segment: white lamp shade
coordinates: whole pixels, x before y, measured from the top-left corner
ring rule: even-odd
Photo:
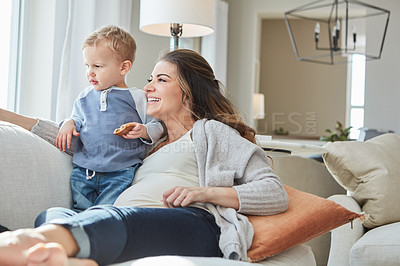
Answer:
[[[253,119],[262,119],[265,117],[264,104],[264,94],[256,93],[254,94],[253,95]]]
[[[197,37],[207,35],[214,32],[214,21],[215,5],[214,0],[140,0],[140,30],[146,33],[150,34],[171,37],[170,24],[175,23],[182,24],[182,37]]]

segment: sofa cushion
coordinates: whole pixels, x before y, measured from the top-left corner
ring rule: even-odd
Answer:
[[[316,264],[311,248],[305,245],[300,245],[262,261],[255,263],[251,263],[247,262],[230,260],[218,257],[201,257],[179,256],[160,256],[148,257],[136,260],[114,264],[111,266],[158,266],[162,265],[181,266],[249,266],[253,265],[274,266],[285,266],[289,265],[304,266],[315,266]]]
[[[400,265],[400,222],[397,222],[379,227],[369,231],[354,244],[350,252],[350,265]]]
[[[323,156],[326,166],[338,183],[351,193],[354,198],[362,208],[366,215],[363,225],[368,228],[373,228],[381,225],[400,221],[400,195],[399,191],[400,185],[400,137],[394,134],[388,133],[363,142],[354,141],[329,143],[324,146],[329,151]]]
[[[0,121],[0,183],[0,224],[7,227],[12,230],[24,227],[32,227],[35,219],[39,213],[50,207],[56,206],[67,207],[71,207],[71,192],[69,182],[72,169],[71,157],[60,151],[54,146],[39,137],[24,129],[16,125]]]
[[[303,243],[323,234],[335,228],[362,216],[361,215],[350,211],[335,202],[319,197],[315,195],[300,191],[285,185],[289,198],[289,206],[287,211],[280,214],[268,216],[249,216],[249,219],[253,226],[254,230],[254,235],[253,242],[247,254],[250,261],[258,261]]]

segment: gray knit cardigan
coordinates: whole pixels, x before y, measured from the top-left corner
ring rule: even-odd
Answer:
[[[207,187],[234,187],[238,193],[240,207],[238,211],[209,203],[205,204],[215,217],[216,222],[221,229],[221,234],[219,244],[221,250],[225,258],[237,260],[247,260],[247,251],[251,245],[254,233],[252,225],[244,214],[253,215],[271,215],[286,211],[288,206],[288,197],[281,181],[273,172],[269,165],[269,159],[261,148],[240,136],[236,130],[220,122],[213,120],[199,120],[193,126],[193,141],[198,165],[200,186]]]

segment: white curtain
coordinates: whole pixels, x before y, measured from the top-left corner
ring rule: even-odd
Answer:
[[[220,0],[215,0],[215,32],[210,35],[202,37],[201,49],[201,53],[211,66],[215,73],[217,79],[226,87],[227,65],[228,24],[228,3],[224,1]]]
[[[85,69],[82,56],[81,46],[85,38],[96,29],[105,25],[115,25],[123,28],[128,31],[130,31],[131,20],[132,0],[69,0],[68,20],[61,61],[60,74],[57,96],[57,100],[56,121],[60,121],[70,116],[74,101],[80,92],[89,85],[85,75]]]

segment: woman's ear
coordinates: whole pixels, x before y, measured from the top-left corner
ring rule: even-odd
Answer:
[[[184,93],[183,92],[182,101],[183,106],[188,107],[186,108],[190,108],[190,106],[189,97]]]
[[[121,74],[124,75],[128,73],[132,67],[132,62],[130,60],[126,60],[122,62],[121,67]]]

